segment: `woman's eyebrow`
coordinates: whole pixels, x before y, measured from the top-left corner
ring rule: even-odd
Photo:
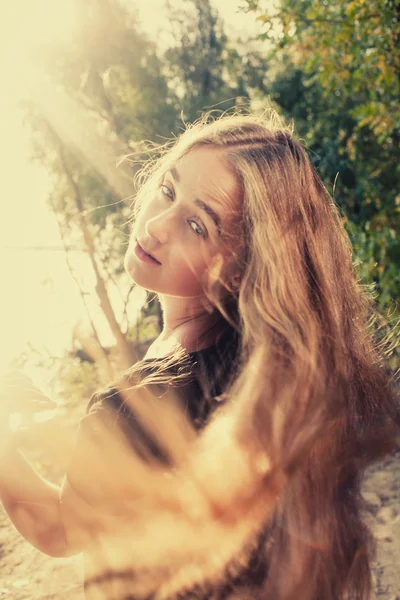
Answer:
[[[222,233],[221,219],[217,212],[208,204],[199,198],[195,198],[193,202],[207,214],[208,214],[213,221],[216,227],[219,237],[221,237]],[[172,166],[169,170],[171,173],[175,181],[178,182],[180,181],[180,175],[176,167]]]

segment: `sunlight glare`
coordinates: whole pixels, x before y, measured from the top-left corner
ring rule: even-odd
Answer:
[[[76,3],[72,0],[37,0],[33,2],[29,0],[9,0],[3,9],[0,22],[0,64],[3,85],[6,81],[7,94],[9,98],[22,97],[26,84],[35,74],[38,64],[38,56],[45,46],[55,42],[60,43],[67,42],[73,37],[76,26]]]

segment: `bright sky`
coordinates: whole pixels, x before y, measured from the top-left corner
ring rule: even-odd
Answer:
[[[61,354],[64,348],[71,346],[71,329],[77,321],[86,322],[86,315],[74,282],[70,276],[60,244],[56,221],[45,204],[50,184],[47,174],[39,165],[30,163],[28,131],[24,129],[17,103],[29,89],[35,91],[40,66],[34,61],[35,50],[40,45],[56,40],[69,40],[74,34],[74,2],[70,0],[16,0],[6,2],[3,1],[0,29],[0,69],[4,91],[0,99],[0,154],[2,193],[2,217],[0,221],[0,268],[2,273],[0,323],[0,329],[2,344],[0,348],[0,374],[7,368],[11,359],[23,351],[27,351],[33,356],[32,347],[42,354]],[[254,16],[236,12],[240,0],[212,0],[222,14],[229,28],[237,33],[259,31]],[[143,26],[154,38],[162,32],[165,23],[163,11],[164,0],[149,0],[138,3]],[[114,343],[97,303],[92,302],[92,313],[104,344]],[[94,281],[86,256],[77,254],[74,258],[80,276],[89,291]],[[118,303],[118,295],[114,289],[113,301],[117,313],[122,309]]]

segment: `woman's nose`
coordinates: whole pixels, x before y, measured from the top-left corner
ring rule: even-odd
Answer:
[[[166,243],[169,238],[171,224],[171,220],[165,212],[157,216],[150,218],[147,222],[145,227],[146,233],[150,237],[155,238],[162,244]]]

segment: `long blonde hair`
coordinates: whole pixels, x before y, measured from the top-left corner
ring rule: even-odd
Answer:
[[[142,183],[134,206],[135,216],[166,170],[185,154],[200,146],[221,149],[224,161],[235,174],[242,193],[242,227],[246,250],[234,258],[241,271],[241,287],[235,298],[241,342],[237,373],[226,392],[227,401],[182,461],[181,473],[166,483],[158,471],[151,473],[140,465],[141,482],[132,486],[133,493],[146,488],[154,511],[145,512],[149,520],[146,547],[131,542],[132,554],[149,572],[163,566],[148,582],[166,598],[177,590],[195,588],[221,580],[234,563],[250,552],[247,540],[263,532],[265,542],[260,550],[266,560],[267,571],[259,588],[260,598],[275,600],[337,600],[341,598],[368,599],[370,590],[369,533],[361,518],[360,479],[367,465],[394,449],[399,442],[399,409],[395,378],[386,367],[385,345],[375,337],[374,324],[380,319],[371,296],[357,277],[351,245],[339,209],[322,183],[302,144],[275,113],[229,114],[213,119],[209,113],[188,127],[180,137],[142,171]],[[162,415],[174,433],[158,432],[177,457],[188,438],[180,439],[169,415]],[[152,553],[151,539],[156,505],[158,512],[157,528],[164,533],[164,548]],[[211,288],[207,291],[227,321],[231,316]],[[223,264],[214,279],[226,281]],[[156,420],[153,413],[145,415],[149,423]],[[186,504],[179,502],[184,489]],[[175,521],[164,516],[173,513]]]

